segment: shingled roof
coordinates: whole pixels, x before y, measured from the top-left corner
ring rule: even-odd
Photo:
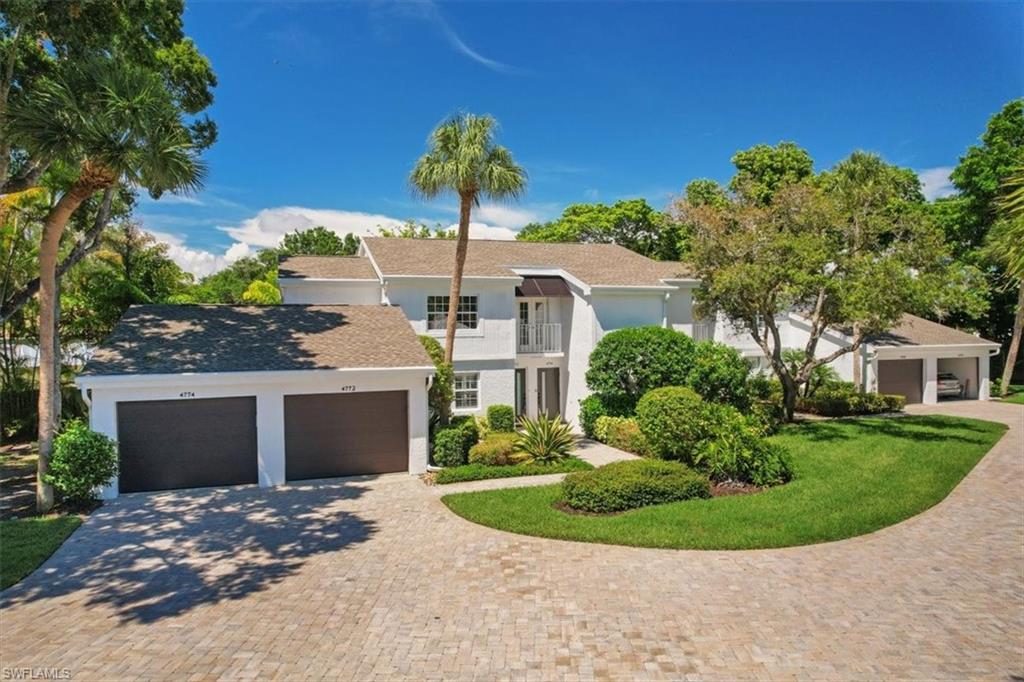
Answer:
[[[930,346],[953,345],[999,345],[983,338],[934,322],[912,315],[906,314],[893,328],[884,333],[875,335],[869,338],[868,342],[875,346]]]
[[[136,374],[162,374],[355,368],[429,367],[433,365],[400,308],[375,305],[312,305],[246,306],[208,305],[137,305],[129,309],[83,370],[83,376]]]
[[[469,240],[464,277],[516,277],[515,268],[556,268],[564,270],[577,279],[590,286],[664,286],[663,279],[682,272],[683,266],[678,263],[667,264],[655,261],[615,244],[552,243],[503,240]],[[457,243],[453,240],[368,237],[363,239],[370,255],[384,276],[434,276],[451,277]]]
[[[355,256],[287,256],[280,260],[278,268],[278,276],[282,278],[376,280],[378,278],[368,258]]]

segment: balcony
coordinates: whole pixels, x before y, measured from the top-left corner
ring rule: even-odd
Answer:
[[[694,322],[692,326],[692,337],[694,341],[714,341],[714,322],[700,321],[698,322]]]
[[[519,353],[557,353],[562,351],[562,335],[560,323],[548,323],[526,324],[518,324],[517,348]]]

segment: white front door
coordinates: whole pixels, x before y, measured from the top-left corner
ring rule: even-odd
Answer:
[[[544,339],[544,326],[548,321],[548,311],[547,302],[543,300],[519,300],[519,344],[521,348],[538,347],[543,347]]]

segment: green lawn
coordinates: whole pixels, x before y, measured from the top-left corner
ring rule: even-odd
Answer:
[[[592,469],[592,465],[575,457],[571,457],[555,464],[526,463],[506,466],[493,466],[478,464],[470,464],[442,469],[436,474],[435,483],[442,484],[490,479],[563,473],[574,471]]]
[[[55,516],[33,517],[0,521],[0,589],[5,589],[21,580],[46,560],[82,522],[78,516]]]
[[[446,495],[442,500],[456,514],[483,525],[522,534],[590,542],[668,548],[721,549],[773,548],[831,541],[867,533],[898,522],[926,510],[944,498],[1004,433],[1005,425],[976,420],[939,416],[917,416],[896,418],[866,418],[808,422],[787,427],[774,439],[788,447],[793,456],[794,479],[788,484],[753,495],[686,501],[643,508],[612,516],[569,515],[551,507],[559,497],[560,485]]]
[[[999,399],[1003,402],[1018,404],[1024,404],[1024,385],[1010,385],[1008,393],[1005,398]]]

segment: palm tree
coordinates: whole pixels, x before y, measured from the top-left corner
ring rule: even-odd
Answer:
[[[432,199],[447,193],[457,194],[460,203],[459,224],[456,251],[456,261],[451,284],[446,329],[445,362],[452,363],[458,305],[468,244],[468,236],[472,208],[479,205],[481,197],[498,201],[519,198],[526,192],[526,171],[515,162],[509,150],[496,144],[494,139],[497,123],[490,115],[460,114],[440,124],[431,134],[428,140],[428,151],[418,161],[410,176],[410,182],[415,192],[424,198]]]
[[[1011,340],[1001,378],[1000,387],[1000,396],[1005,397],[1008,393],[1013,372],[1019,352],[1024,324],[1024,167],[1017,167],[1003,183],[1003,187],[1007,192],[997,204],[1006,214],[1006,218],[995,224],[989,234],[986,247],[986,251],[991,258],[1002,265],[1009,284],[1015,282],[1018,289],[1018,300]]]
[[[28,93],[9,104],[5,131],[12,143],[37,158],[78,171],[74,180],[53,206],[44,220],[39,249],[40,286],[39,291],[39,453],[37,479],[37,506],[42,512],[53,506],[53,491],[44,481],[60,411],[59,362],[56,315],[58,297],[56,271],[59,244],[67,222],[82,203],[92,195],[121,183],[146,188],[154,198],[166,191],[189,191],[199,189],[205,172],[181,112],[158,75],[148,70],[107,57],[72,66],[52,78],[42,78]]]

